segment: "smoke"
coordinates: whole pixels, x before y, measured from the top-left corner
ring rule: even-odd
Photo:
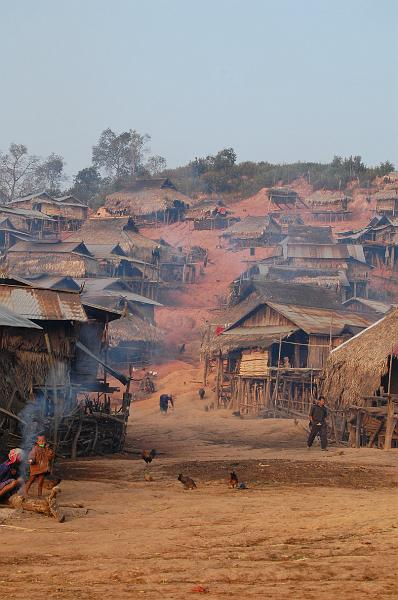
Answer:
[[[33,447],[38,435],[45,435],[55,451],[57,444],[57,431],[65,409],[65,404],[59,394],[56,386],[57,376],[57,371],[55,367],[51,367],[49,372],[43,390],[37,391],[34,397],[30,398],[18,415],[21,420],[20,429],[22,440],[21,445],[24,455],[24,460],[21,469],[21,476],[26,478],[28,467],[27,459],[29,453]]]

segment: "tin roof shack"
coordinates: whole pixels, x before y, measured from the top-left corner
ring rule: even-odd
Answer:
[[[282,240],[281,227],[277,221],[272,217],[268,215],[263,217],[248,216],[228,228],[222,235],[223,238],[227,239],[230,245],[235,248],[260,247],[264,247],[273,246]]]
[[[173,183],[167,178],[154,178],[148,179],[138,178],[135,182],[128,187],[118,192],[112,193],[106,197],[105,207],[111,215],[129,215],[133,217],[137,223],[144,223],[148,225],[153,225],[157,223],[171,223],[181,220],[185,212],[191,204],[190,198],[179,192]]]
[[[12,206],[8,204],[5,206],[0,204],[0,219],[8,219],[21,236],[18,238],[21,239],[28,239],[27,235],[33,238],[41,239],[45,236],[45,232],[53,227],[52,218],[44,214],[37,210],[27,209]],[[22,238],[22,234],[27,237]]]
[[[398,218],[390,217],[383,215],[378,215],[372,219],[366,227],[353,231],[341,232],[338,236],[339,243],[356,244],[362,244],[367,263],[378,268],[386,268],[394,271],[398,271]]]
[[[398,309],[394,309],[375,323],[332,351],[326,363],[322,390],[327,399],[328,406],[340,416],[341,426],[340,435],[352,446],[372,446],[376,444],[380,447],[398,447],[398,360],[397,356],[398,346]]]
[[[205,365],[209,364],[210,356],[217,359],[216,391],[219,406],[228,406],[246,416],[271,415],[307,415],[317,389],[319,376],[331,349],[358,331],[368,326],[373,320],[369,317],[344,310],[337,295],[331,291],[312,286],[271,283],[267,285],[253,285],[245,290],[240,301],[223,318],[227,322],[221,334],[215,335],[207,331],[202,347],[205,357]]]
[[[83,306],[78,293],[35,288],[28,285],[0,284],[0,314],[11,311],[17,315],[14,326],[2,331],[0,350],[0,445],[3,449],[18,446],[29,448],[38,431],[44,431],[59,456],[66,456],[119,450],[123,442],[128,406],[117,417],[110,414],[109,405],[109,395],[112,391],[105,378],[97,380],[98,363],[104,364],[96,353],[104,342],[104,332],[108,322],[120,317],[120,313],[88,305]],[[78,402],[79,393],[97,392],[96,412],[84,410]],[[108,370],[124,384],[128,381],[106,365]],[[101,394],[105,401],[99,402]]]
[[[187,210],[184,216],[184,220],[193,222],[193,228],[196,230],[203,230],[226,229],[236,222],[240,220],[238,217],[234,217],[229,209],[225,206],[221,200],[216,201],[207,199],[200,202]]]
[[[149,263],[153,260],[153,252],[157,245],[153,240],[140,234],[134,220],[130,217],[108,217],[104,218],[92,217],[85,222],[79,231],[74,233],[67,237],[67,241],[75,242],[84,241],[85,244],[98,244],[119,245],[127,256]]]
[[[372,268],[367,264],[364,254],[362,246],[358,245],[342,244],[320,244],[290,243],[285,241],[281,244],[283,264],[296,267],[301,267],[313,269],[340,271],[344,271],[350,286],[347,297],[368,297],[369,270]]]
[[[7,254],[7,261],[10,272],[23,276],[28,276],[44,274],[61,276],[80,277],[96,276],[99,272],[99,265],[97,261],[82,242],[68,242],[34,241],[32,242],[19,242],[10,248]]]
[[[131,258],[123,251],[119,245],[114,246],[106,244],[87,244],[87,248],[97,261],[99,266],[98,276],[117,277],[125,280],[134,291],[143,295],[153,298],[157,297],[160,279],[158,266],[154,264],[149,264],[135,258]]]
[[[72,195],[66,195],[58,198],[54,198],[44,191],[14,199],[10,203],[10,207],[15,207],[39,211],[52,219],[47,223],[43,233],[49,235],[56,235],[63,231],[71,231],[79,229],[88,216],[88,206]]]
[[[89,278],[87,279],[76,279],[76,282],[80,287],[82,291],[82,298],[95,304],[120,311],[127,311],[140,317],[146,320],[151,324],[155,324],[155,318],[154,309],[162,305],[154,300],[136,293],[133,290],[124,280],[116,278]]]
[[[375,200],[375,211],[377,215],[383,215],[387,216],[392,217],[398,216],[398,190],[394,189],[387,189],[382,191],[378,192],[373,196],[373,200]]]
[[[155,324],[155,308],[162,306],[158,302],[134,293],[125,281],[117,278],[94,278],[96,279],[77,280],[81,286],[83,303],[89,302],[97,306],[105,307],[111,310],[121,311],[122,319],[109,324],[109,332],[110,348],[109,357],[113,364],[128,366],[131,362],[135,365],[144,365],[149,363],[159,350],[161,342],[161,335]]]
[[[352,213],[349,209],[350,197],[343,193],[323,190],[315,192],[306,198],[306,203],[310,209],[309,217],[315,221],[328,223],[345,221],[351,218]]]

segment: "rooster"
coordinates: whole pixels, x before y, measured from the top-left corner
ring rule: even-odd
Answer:
[[[239,482],[237,475],[235,471],[232,471],[230,474],[229,484],[229,488],[234,489],[238,488]]]
[[[197,488],[195,481],[189,477],[181,474],[178,475],[178,479],[183,485],[185,490],[192,490]]]
[[[151,449],[150,451],[144,450],[142,451],[141,456],[141,457],[145,462],[147,464],[151,463],[154,458],[156,457],[157,453],[155,449]]]

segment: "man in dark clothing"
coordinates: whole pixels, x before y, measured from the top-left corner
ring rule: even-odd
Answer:
[[[160,397],[160,403],[159,401],[160,407],[160,409],[161,413],[166,414],[169,406],[169,400],[170,396],[166,394],[162,394]]]
[[[322,396],[320,396],[316,403],[312,407],[310,413],[310,431],[307,443],[309,449],[313,443],[316,436],[319,435],[321,443],[321,449],[326,452],[327,448],[327,427],[326,422],[327,414],[327,410],[325,406],[325,398]]]

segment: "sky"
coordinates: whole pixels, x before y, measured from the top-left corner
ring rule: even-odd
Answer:
[[[394,0],[108,0],[19,0],[15,2],[0,0],[0,150],[5,151],[11,142],[24,143],[30,152],[44,157],[53,152],[64,155],[69,176],[91,164],[91,149],[107,126],[118,132],[133,129],[151,135],[150,152],[164,156],[170,168],[181,165],[195,157],[213,154],[225,147],[234,147],[239,160],[287,162],[301,160],[328,162],[335,155],[360,154],[368,165],[389,159],[398,166],[398,2]]]

